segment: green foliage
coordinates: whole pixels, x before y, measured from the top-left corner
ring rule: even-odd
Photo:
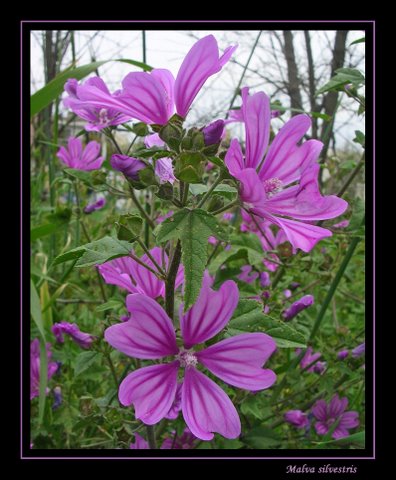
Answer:
[[[345,85],[350,84],[356,88],[357,88],[365,84],[365,77],[359,70],[351,68],[340,68],[335,71],[336,75],[327,83],[316,92],[316,96],[317,95],[333,90],[337,91],[342,90]]]

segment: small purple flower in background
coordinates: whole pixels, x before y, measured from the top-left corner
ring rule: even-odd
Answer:
[[[337,439],[349,436],[349,430],[358,426],[359,425],[358,412],[354,411],[345,412],[348,405],[348,399],[345,397],[340,399],[337,393],[332,398],[328,405],[323,399],[317,401],[312,408],[312,413],[318,421],[315,425],[316,432],[320,435],[326,435],[331,427],[336,422],[338,422],[336,427],[332,434],[332,439]]]
[[[139,294],[129,295],[126,301],[128,311],[133,315],[130,321],[114,325],[106,329],[105,338],[113,347],[131,357],[154,360],[170,356],[174,357],[173,361],[141,368],[132,372],[122,381],[119,391],[119,400],[123,406],[134,405],[136,418],[149,425],[157,423],[168,414],[175,401],[178,384],[178,374],[180,367],[185,371],[181,391],[181,407],[184,419],[191,432],[197,437],[203,440],[211,440],[216,432],[227,438],[235,438],[240,435],[241,425],[237,411],[226,393],[212,380],[195,367],[199,363],[229,385],[253,391],[269,388],[277,380],[274,372],[268,369],[261,369],[263,365],[276,349],[276,344],[271,337],[263,333],[249,333],[231,337],[198,351],[193,350],[194,345],[201,344],[218,334],[230,320],[239,300],[239,291],[234,281],[226,281],[217,292],[210,288],[212,280],[206,272],[202,288],[196,303],[184,314],[182,304],[180,308],[180,325],[183,342],[183,347],[177,346],[175,330],[172,322],[160,305],[150,298]]]
[[[358,358],[364,355],[365,353],[365,342],[364,342],[353,349],[351,353],[353,358]]]
[[[128,116],[149,124],[165,125],[174,113],[176,107],[177,114],[184,118],[197,94],[209,77],[220,71],[229,60],[236,47],[230,45],[220,57],[216,38],[212,35],[208,35],[195,43],[184,59],[175,80],[171,72],[166,69],[154,69],[150,72],[131,72],[122,81],[122,90],[118,95],[114,96],[94,86],[79,86],[76,91],[80,99],[84,101],[86,105],[97,106],[112,108],[123,113]]]
[[[223,218],[225,221],[229,221],[233,219],[235,215],[235,214],[227,212],[223,214]]]
[[[338,352],[337,357],[339,360],[343,360],[348,357],[349,353],[350,352],[346,349],[345,349]]]
[[[54,401],[52,405],[52,410],[56,410],[57,409],[61,406],[62,402],[62,395],[61,388],[60,386],[56,386],[53,391],[54,397]]]
[[[129,320],[130,318],[130,316],[128,315],[121,315],[120,317],[120,321],[123,322],[125,322]]]
[[[241,272],[243,272],[236,276],[239,280],[250,284],[251,283],[255,281],[259,276],[259,272],[252,272],[252,266],[248,265],[246,265],[241,267]]]
[[[317,373],[321,375],[325,372],[327,365],[327,363],[322,361],[318,361],[313,365],[313,369],[314,373]]]
[[[332,225],[332,228],[336,228],[341,229],[348,227],[350,222],[348,221],[350,220],[344,220],[336,224]]]
[[[123,173],[126,177],[130,178],[135,181],[139,181],[139,171],[147,167],[146,163],[136,158],[125,155],[117,154],[112,154],[110,161],[112,168]]]
[[[299,429],[305,428],[309,425],[309,421],[307,415],[300,410],[289,410],[291,411],[286,412],[284,416],[285,421],[289,423]]]
[[[168,182],[173,184],[176,179],[174,172],[171,158],[164,157],[157,160],[155,164],[155,173],[159,180],[161,184]]]
[[[109,126],[113,126],[128,122],[132,117],[123,114],[115,109],[97,105],[95,106],[87,104],[79,98],[78,92],[81,87],[88,88],[93,87],[102,91],[110,97],[116,98],[117,94],[111,94],[103,80],[99,77],[91,77],[80,87],[76,79],[68,79],[64,87],[69,96],[65,98],[63,102],[65,107],[69,108],[78,116],[89,122],[84,128],[88,131],[98,131]]]
[[[218,243],[218,239],[217,241],[216,237],[212,236],[209,236],[208,239],[208,243],[210,243],[212,245],[216,245]]]
[[[322,353],[318,352],[314,354],[312,353],[313,351],[312,347],[308,347],[305,354],[303,358],[301,359],[300,364],[301,369],[305,369],[319,358],[320,358]],[[315,365],[314,363],[311,367],[306,370],[307,371],[311,373],[315,372]],[[301,352],[301,349],[296,349],[296,353],[298,356]]]
[[[314,304],[314,297],[311,295],[306,295],[301,298],[295,302],[282,313],[283,318],[287,321],[291,320],[292,319],[299,313]]]
[[[68,145],[67,149],[62,146],[57,153],[57,156],[67,167],[80,170],[89,171],[97,169],[100,169],[104,161],[104,157],[100,156],[100,144],[95,141],[90,141],[83,150],[82,141],[78,138],[70,137],[68,141]]]
[[[39,339],[35,338],[31,343],[30,348],[30,400],[38,396],[39,396],[40,374],[40,344]],[[51,344],[47,342],[46,346],[48,365],[47,376],[48,380],[57,372],[58,368],[58,363],[50,361],[52,356],[51,348]],[[49,391],[49,388],[46,389],[46,395]]]
[[[268,272],[261,272],[260,275],[260,286],[264,288],[269,287],[271,283],[270,276]]]
[[[274,118],[278,118],[281,114],[282,113],[278,110],[271,110],[271,119]]]
[[[97,266],[99,271],[106,283],[117,286],[128,291],[130,293],[140,293],[155,299],[160,296],[165,297],[165,282],[144,267],[135,262],[132,258],[126,256],[109,261]],[[151,255],[159,265],[162,265],[162,259],[164,258],[166,269],[168,266],[168,256],[161,248],[157,247],[150,250]],[[175,289],[179,287],[184,281],[183,267],[180,265],[176,278]],[[139,259],[155,271],[156,268],[150,258],[145,254]]]
[[[290,289],[287,289],[283,291],[283,296],[284,294],[285,298],[290,298],[292,295],[292,293]]]
[[[293,282],[291,283],[289,288],[293,291],[297,289],[300,285],[301,284],[297,282]]]
[[[100,209],[104,207],[106,203],[106,201],[104,197],[100,198],[95,202],[87,205],[86,205],[83,211],[85,212],[83,213],[89,214]]]
[[[170,210],[170,211],[164,214],[157,217],[155,221],[157,222],[155,223],[162,223],[165,219],[169,218],[173,215],[174,211],[172,210]]]
[[[135,443],[131,443],[129,448],[132,449],[148,449],[150,448],[148,442],[141,436],[137,433],[135,433]]]
[[[69,335],[75,343],[77,343],[80,347],[85,349],[89,349],[91,345],[94,340],[93,336],[87,333],[81,332],[77,324],[64,321],[54,324],[51,329],[55,337],[57,342],[64,343],[64,334]]]
[[[162,444],[161,449],[191,449],[195,447],[199,439],[188,429],[190,428],[185,428],[185,429],[181,436],[177,436],[176,431],[172,432],[173,436],[164,440]]]
[[[207,146],[219,143],[221,141],[224,131],[224,127],[225,125],[224,120],[216,120],[207,126],[202,129],[202,132],[204,136],[204,141],[206,146]]]

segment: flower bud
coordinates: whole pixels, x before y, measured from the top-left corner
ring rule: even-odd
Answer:
[[[125,155],[117,154],[111,155],[110,163],[112,167],[116,170],[121,172],[127,177],[135,181],[139,181],[139,171],[147,167],[146,163],[136,158]]]

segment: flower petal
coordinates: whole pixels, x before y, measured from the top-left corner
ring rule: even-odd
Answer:
[[[327,417],[327,405],[325,400],[321,399],[316,401],[311,410],[313,414],[316,418],[317,419],[321,421],[326,421]]]
[[[338,394],[335,394],[332,398],[329,404],[327,412],[328,413],[328,417],[333,418],[338,418],[346,409],[348,405],[348,401],[347,397],[339,398]]]
[[[196,353],[197,360],[215,375],[228,384],[241,388],[254,391],[268,388],[276,381],[276,375],[272,370],[260,368],[276,349],[276,343],[270,336],[263,333],[248,333],[235,336],[221,341],[207,348]]]
[[[349,429],[357,427],[359,424],[359,413],[355,411],[349,411],[342,414],[338,425],[339,428],[345,428]]]
[[[216,432],[229,439],[237,438],[241,432],[241,426],[238,414],[230,399],[220,387],[206,376],[193,367],[190,367],[185,369],[185,376],[182,389],[182,410],[184,419],[187,425],[193,434],[202,440],[212,440],[214,436],[212,432]]]
[[[233,139],[227,152],[225,158],[225,163],[231,175],[235,177],[245,168],[243,156],[242,152],[241,147],[237,139]]]
[[[157,359],[165,356],[177,354],[179,350],[176,343],[176,338],[174,328],[171,321],[162,308],[152,299],[146,296],[139,294],[133,294],[127,296],[126,302],[128,311],[133,314],[129,321],[114,325],[106,329],[105,334],[106,341],[115,348],[129,356],[144,359]]]
[[[141,265],[136,262],[132,261],[130,265],[130,272],[137,285],[137,291],[154,299],[160,296],[165,297],[165,285],[164,281],[159,279],[158,277]],[[162,265],[162,248],[156,247],[149,251],[158,264]],[[150,258],[146,254],[141,257],[141,261],[156,271],[156,268]],[[167,265],[167,257],[165,253],[165,261]]]
[[[119,389],[119,399],[121,404],[125,406],[134,405],[136,418],[149,425],[157,423],[167,414],[174,400],[177,386],[177,375],[179,366],[179,362],[176,361],[168,364],[155,365],[138,369],[128,375],[122,382]]]
[[[306,132],[311,127],[311,119],[306,115],[302,114],[291,118],[279,131],[275,137],[269,149],[262,167],[260,170],[260,178],[263,180],[273,178],[278,178],[283,181],[284,181],[282,177],[283,171],[287,172],[292,168],[291,165],[295,165],[288,159],[293,158],[293,162],[297,159],[294,155],[297,148],[297,144]]]
[[[328,434],[327,433],[329,429],[328,426],[325,422],[318,422],[316,423],[315,424],[315,429],[317,433],[317,434],[322,435]]]
[[[246,168],[257,168],[263,158],[268,145],[270,129],[270,103],[269,99],[263,92],[259,92],[253,95],[249,96],[247,86],[242,91],[243,102],[242,106],[246,135],[246,157],[245,164]]]
[[[116,265],[114,260],[105,262],[105,263],[97,266],[98,270],[106,283],[111,285],[115,285],[126,290],[130,293],[137,293],[136,287],[132,283],[130,276],[126,273],[122,273],[121,269]]]
[[[241,182],[240,193],[240,197],[242,201],[253,206],[265,204],[266,200],[266,193],[263,184],[260,180],[256,171],[254,168],[246,168],[234,176]]]
[[[223,329],[230,319],[238,303],[239,297],[239,292],[236,283],[230,280],[224,282],[218,291],[215,291],[210,288],[211,280],[209,276],[205,274],[201,291],[196,303],[184,314],[180,314],[180,325],[185,347],[189,348],[196,344],[204,342],[214,336]]]
[[[331,436],[332,436],[333,439],[337,439],[344,438],[348,436],[349,436],[349,432],[346,428],[342,428],[338,426],[339,427],[336,427]]]
[[[155,77],[162,85],[165,93],[165,101],[167,109],[167,115],[169,119],[174,113],[174,86],[175,80],[173,74],[169,70],[165,69],[153,69],[150,74]]]

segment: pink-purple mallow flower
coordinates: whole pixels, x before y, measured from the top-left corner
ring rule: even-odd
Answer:
[[[179,384],[178,380],[180,368],[184,374],[181,389],[181,409],[185,422],[192,433],[201,440],[211,440],[216,432],[227,438],[237,438],[241,432],[241,423],[237,412],[229,397],[216,383],[198,369],[198,365],[204,367],[229,385],[253,391],[269,388],[277,380],[274,371],[260,368],[277,348],[274,339],[263,333],[249,333],[228,338],[201,350],[194,350],[194,346],[205,342],[219,333],[229,321],[238,303],[239,293],[234,281],[226,281],[217,292],[210,288],[212,280],[206,273],[200,294],[195,304],[184,315],[180,306],[180,327],[183,345],[178,345],[174,326],[171,320],[159,304],[153,300],[140,294],[127,295],[126,306],[131,315],[131,321],[110,326],[105,332],[105,339],[115,348],[129,356],[145,360],[157,360],[166,357],[174,357],[170,362],[143,367],[130,373],[122,382],[119,389],[119,400],[123,406],[134,405],[136,418],[149,425],[156,424],[168,414],[174,404]]]
[[[39,339],[35,338],[31,343],[30,348],[30,400],[38,396],[39,396],[40,374],[40,344]],[[58,363],[50,361],[52,356],[51,347],[50,343],[46,343],[46,347],[48,363],[47,372],[47,376],[48,380],[57,372],[58,368]],[[46,394],[48,394],[49,390],[47,387]]]
[[[139,181],[139,171],[147,167],[146,163],[136,158],[125,155],[119,154],[113,154],[110,159],[110,163],[113,169],[119,171],[129,178],[135,181]]]
[[[148,442],[140,435],[137,433],[135,433],[135,442],[130,444],[130,449],[150,449]]]
[[[93,213],[93,212],[101,209],[105,206],[106,202],[105,198],[103,196],[96,201],[90,204],[86,205],[83,211],[87,214]]]
[[[100,156],[100,144],[95,141],[90,141],[83,150],[81,139],[72,137],[68,139],[68,147],[66,148],[62,146],[57,153],[57,156],[67,167],[75,169],[89,171],[97,169],[100,169],[104,161],[104,157]]]
[[[269,287],[271,284],[270,276],[268,272],[261,272],[260,275],[260,286],[264,288]]]
[[[64,336],[65,334],[71,337],[72,340],[82,348],[89,349],[91,345],[94,340],[93,336],[87,333],[81,331],[76,323],[71,323],[64,321],[53,324],[51,330],[55,337],[57,342],[64,343]]]
[[[364,355],[365,353],[365,342],[364,342],[353,349],[351,353],[353,358],[358,358]]]
[[[348,357],[349,353],[350,352],[346,349],[339,351],[337,355],[337,359],[339,360],[343,360]]]
[[[166,69],[154,69],[150,72],[133,72],[126,75],[122,82],[122,89],[119,94],[113,95],[94,85],[82,85],[76,87],[76,96],[88,106],[97,106],[103,108],[111,108],[128,116],[149,124],[165,125],[175,112],[180,116],[185,118],[194,99],[208,78],[221,70],[237,47],[230,45],[220,57],[216,38],[212,35],[208,35],[195,43],[183,61],[175,80],[171,72]]]
[[[92,105],[87,104],[79,98],[78,90],[80,87],[76,79],[69,79],[65,84],[64,88],[68,95],[64,100],[64,106],[72,110],[78,116],[89,122],[85,126],[86,131],[99,131],[106,127],[118,125],[130,121],[131,117],[122,113],[116,109],[105,106],[100,104]],[[86,89],[93,88],[102,92],[111,98],[117,98],[118,92],[111,94],[103,80],[99,77],[91,77],[81,87]]]
[[[285,421],[289,423],[299,429],[305,428],[309,426],[309,422],[308,418],[306,414],[300,410],[291,410],[287,412],[286,412],[284,416]]]
[[[163,449],[191,449],[195,447],[198,440],[196,436],[195,437],[187,427],[184,431],[179,437],[174,430],[172,433],[172,437],[165,438],[160,448]],[[148,442],[141,436],[136,433],[135,436],[135,443],[130,443],[130,449],[150,449]]]
[[[295,302],[282,313],[282,317],[283,317],[285,321],[289,321],[293,319],[297,314],[314,304],[314,297],[311,295],[306,295],[301,298]]]
[[[126,290],[130,293],[140,293],[155,299],[159,297],[165,297],[165,282],[141,265],[136,262],[130,257],[122,257],[103,263],[97,267],[100,273],[107,284],[115,285]],[[162,265],[162,259],[164,259],[166,269],[168,266],[168,256],[161,248],[156,247],[150,250],[151,255],[159,265]],[[183,283],[184,277],[184,271],[182,266],[180,266],[176,277],[175,288],[177,288]],[[144,263],[156,271],[156,267],[146,254],[139,259]]]
[[[313,354],[313,350],[312,347],[308,347],[303,357],[300,362],[300,367],[308,372],[313,373],[323,373],[325,365],[325,362],[321,362],[323,365],[318,368],[315,368],[318,363],[319,363],[317,360],[321,357],[321,353],[319,352]],[[300,355],[301,349],[296,349],[296,354]],[[310,365],[312,365],[308,368],[305,368]]]
[[[241,267],[241,272],[237,277],[239,280],[245,282],[249,284],[254,282],[259,276],[259,272],[252,272],[252,266],[248,265],[246,265]]]
[[[334,439],[338,439],[349,436],[349,430],[358,426],[359,425],[358,412],[354,411],[345,411],[348,405],[348,401],[347,397],[339,398],[338,394],[334,394],[328,405],[323,399],[317,401],[312,408],[313,416],[319,421],[315,423],[315,430],[320,435],[326,435],[334,423],[338,422],[331,436]]]
[[[216,120],[208,125],[201,130],[204,136],[204,142],[206,146],[207,146],[219,143],[221,141],[224,131],[224,127],[225,125],[224,120]]]
[[[250,96],[246,87],[242,91],[242,116],[245,124],[246,140],[245,157],[237,139],[233,139],[225,158],[225,162],[231,175],[240,181],[240,197],[244,204],[244,208],[258,217],[267,220],[281,228],[292,245],[306,252],[310,251],[319,240],[332,235],[331,231],[312,224],[312,222],[338,217],[347,209],[348,203],[335,195],[323,197],[320,193],[317,180],[320,167],[317,160],[323,145],[320,141],[312,140],[297,145],[312,124],[308,115],[297,115],[287,122],[278,133],[267,151],[270,129],[270,106],[269,99],[262,91]]]

